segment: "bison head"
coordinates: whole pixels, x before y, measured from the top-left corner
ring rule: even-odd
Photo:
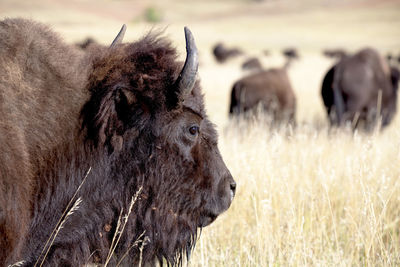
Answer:
[[[141,188],[141,193],[134,207],[117,253],[124,254],[143,231],[149,240],[143,251],[143,260],[148,261],[165,259],[172,264],[179,262],[182,258],[183,252],[190,252],[196,242],[198,229],[208,225],[230,206],[235,193],[236,184],[224,163],[217,146],[217,135],[215,128],[206,115],[199,83],[196,79],[198,63],[197,50],[191,32],[185,27],[187,56],[184,65],[176,60],[176,52],[165,39],[152,34],[135,43],[127,44],[113,44],[106,54],[98,58],[94,63],[88,86],[91,96],[82,111],[83,127],[87,140],[94,150],[102,150],[113,161],[107,179],[123,188],[115,188],[124,200],[113,203],[116,215],[128,208],[131,197]],[[133,248],[130,252],[133,260],[138,256]]]

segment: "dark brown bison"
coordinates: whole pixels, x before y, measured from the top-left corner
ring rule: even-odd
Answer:
[[[217,134],[205,112],[200,85],[196,79],[198,63],[197,49],[190,31],[185,27],[187,57],[184,65],[176,60],[177,54],[172,45],[164,38],[156,34],[150,34],[135,43],[121,44],[124,27],[110,47],[99,47],[89,53],[65,43],[46,26],[29,20],[7,19],[0,22],[0,63],[2,71],[0,78],[0,108],[1,112],[0,141],[2,148],[0,155],[0,266],[17,262],[21,265],[32,266],[36,263],[52,266],[82,266],[88,262],[105,263],[108,254],[112,254],[110,265],[116,265],[121,259],[123,264],[137,264],[140,259],[144,265],[153,265],[157,261],[167,261],[170,265],[179,264],[186,252],[190,253],[197,239],[198,229],[208,225],[230,206],[236,185],[217,148]],[[118,218],[125,222],[122,233]],[[118,242],[112,242],[117,234]],[[138,194],[136,201],[131,201]]]
[[[390,53],[389,52],[386,56],[387,61],[390,63],[394,58],[392,54]]]
[[[295,123],[296,98],[287,73],[287,69],[292,58],[290,56],[283,68],[273,68],[255,73],[245,77],[234,83],[231,93],[231,99],[229,111],[230,115],[237,115],[251,111],[252,112],[256,111],[258,106],[261,106],[263,110],[270,114],[274,122],[283,122],[287,121],[291,123]]]
[[[242,52],[240,49],[236,48],[227,48],[224,44],[220,43],[218,43],[214,46],[213,50],[213,54],[218,62],[221,63],[225,62],[226,61],[231,58],[235,57],[242,54]]]
[[[340,124],[350,122],[355,127],[363,128],[367,130],[373,128],[378,119],[377,115],[380,114],[382,121],[382,126],[388,125],[396,111],[397,90],[399,77],[399,73],[397,69],[389,66],[383,57],[375,50],[370,48],[366,48],[353,55],[345,56],[328,71],[323,80],[321,92],[324,104],[332,124]]]
[[[346,56],[347,54],[347,52],[343,49],[337,48],[339,49],[327,49],[323,51],[323,55],[330,58],[336,58],[340,59]]]
[[[96,40],[95,39],[91,37],[87,37],[87,38],[80,42],[77,42],[76,45],[77,46],[82,49],[84,50],[88,48],[90,46],[97,44]]]
[[[293,48],[287,48],[282,51],[282,52],[285,57],[295,59],[299,59],[299,52],[298,54],[297,49]]]
[[[258,58],[252,57],[243,62],[242,66],[241,66],[243,70],[260,70],[262,69],[262,65]]]

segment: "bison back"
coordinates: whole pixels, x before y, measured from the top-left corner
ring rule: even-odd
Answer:
[[[0,252],[0,265],[10,264],[19,258],[20,245],[23,241],[31,212],[31,201],[34,188],[36,183],[33,179],[47,153],[60,144],[62,140],[73,138],[78,128],[79,112],[85,98],[84,86],[87,70],[83,53],[63,43],[61,39],[47,27],[29,20],[19,19],[7,19],[0,22],[0,68],[2,72],[0,76],[0,112],[2,116],[0,120],[0,144],[4,150],[0,155],[0,182],[1,186],[0,195],[0,234],[5,237],[0,239],[0,247],[7,249]]]
[[[235,83],[232,90],[231,99],[231,106],[230,111],[234,110],[235,105],[237,112],[245,112],[251,109],[254,109],[261,104],[265,110],[272,113],[276,120],[280,120],[284,117],[294,118],[295,112],[296,99],[285,69],[271,69],[264,71],[243,78]]]

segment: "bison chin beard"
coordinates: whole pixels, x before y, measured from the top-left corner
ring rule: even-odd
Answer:
[[[176,216],[176,214],[169,213],[167,217],[163,216],[163,223],[154,229],[152,229],[152,234],[150,238],[150,243],[155,249],[156,257],[162,266],[162,261],[165,259],[169,265],[176,266],[181,266],[185,256],[189,262],[191,253],[195,246],[198,236],[198,229],[196,224],[189,223],[187,216],[181,215]]]
[[[207,226],[213,222],[213,221],[219,216],[211,213],[203,213],[200,218],[198,227],[202,228]]]

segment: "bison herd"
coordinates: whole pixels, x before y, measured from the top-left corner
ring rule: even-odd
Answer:
[[[0,158],[0,266],[82,266],[86,264],[136,265],[140,262],[146,266],[164,262],[170,265],[181,264],[184,256],[188,257],[195,245],[199,230],[213,222],[219,215],[228,209],[235,195],[236,185],[219,152],[216,130],[206,114],[200,83],[197,78],[198,64],[198,53],[192,33],[185,27],[186,53],[185,62],[176,61],[178,53],[169,40],[157,33],[151,33],[136,42],[123,43],[125,24],[110,46],[101,45],[90,39],[78,46],[66,43],[46,25],[25,19],[6,19],[0,22],[0,106],[0,143],[3,149]],[[343,51],[326,51],[327,55],[338,59],[323,79],[322,90],[323,101],[332,124],[342,125],[349,121],[354,125],[368,125],[380,118],[383,126],[389,124],[396,109],[396,94],[400,71],[382,58],[376,50],[368,48],[351,55]],[[283,51],[287,61],[282,67],[265,69],[256,57],[242,64],[244,69],[253,70],[251,74],[235,82],[232,89],[229,112],[231,116],[250,113],[258,106],[273,116],[275,121],[295,124],[296,98],[288,76],[288,69],[292,61],[299,58],[297,51],[293,48]],[[212,51],[219,63],[244,53],[239,49],[217,44]]]
[[[122,43],[125,27],[120,32],[110,46],[90,45],[86,50],[67,44],[47,26],[30,20],[18,19],[6,19],[0,22],[0,66],[2,70],[0,77],[0,139],[2,150],[0,157],[0,266],[83,266],[88,263],[116,265],[153,265],[158,261],[174,265],[182,263],[183,256],[189,255],[196,243],[198,230],[210,224],[223,212],[229,208],[235,194],[236,185],[218,150],[216,130],[206,115],[200,83],[197,78],[198,54],[192,33],[185,27],[186,59],[184,63],[177,61],[177,52],[168,40],[158,34],[149,34],[140,40],[132,43]]]
[[[365,48],[351,55],[342,49],[325,50],[323,54],[328,57],[336,59],[336,61],[323,78],[321,93],[322,99],[331,125],[349,125],[354,129],[362,129],[368,131],[374,128],[378,125],[383,127],[388,125],[392,119],[396,111],[398,81],[400,77],[399,69],[392,63],[393,59],[387,60],[374,49],[370,48]],[[252,73],[234,82],[231,92],[229,111],[231,116],[252,114],[261,110],[265,111],[272,119],[272,125],[284,123],[295,125],[296,97],[289,80],[287,70],[290,64],[291,60],[299,58],[297,50],[293,48],[283,49],[283,54],[288,60],[282,68],[263,69],[259,60],[253,57],[245,61],[242,65],[242,69],[247,70],[252,69]]]

